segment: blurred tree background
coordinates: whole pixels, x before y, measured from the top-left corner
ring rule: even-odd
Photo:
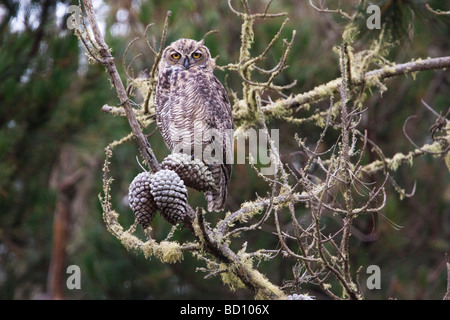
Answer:
[[[68,6],[78,1],[26,0],[2,0],[0,9],[0,299],[64,298],[69,299],[235,299],[252,297],[247,290],[231,291],[216,278],[206,279],[195,269],[202,264],[187,254],[181,263],[166,264],[127,252],[120,242],[109,234],[104,225],[98,196],[102,189],[102,168],[105,145],[126,135],[130,131],[126,119],[102,113],[103,104],[118,105],[116,95],[103,68],[97,64],[90,64],[76,36],[67,28]],[[413,166],[403,166],[394,174],[408,193],[417,182],[415,195],[411,198],[389,197],[381,214],[361,216],[355,222],[351,246],[355,267],[381,266],[381,290],[363,290],[369,299],[442,299],[446,289],[445,253],[450,251],[450,175],[444,161],[428,155],[415,160]],[[220,33],[207,36],[206,43],[219,66],[237,60],[239,52],[240,20],[230,12],[226,1],[204,0],[162,1],[132,0],[98,1],[93,2],[118,68],[128,43],[135,37],[142,36],[146,25],[155,23],[148,34],[150,41],[158,41],[167,11],[171,10],[168,43],[182,37],[200,39],[213,28]],[[369,110],[363,124],[374,141],[390,156],[413,149],[401,130],[409,115],[418,115],[407,126],[409,134],[419,146],[430,140],[429,128],[437,118],[420,103],[422,98],[438,112],[445,113],[450,104],[450,70],[436,70],[391,79],[384,94],[374,91],[365,106]],[[297,35],[282,82],[298,81],[292,92],[304,92],[339,76],[338,56],[332,49],[338,45],[346,22],[341,16],[317,12],[306,1],[278,0],[272,4],[271,10],[288,12],[290,20],[283,34],[287,39],[295,28]],[[392,1],[378,1],[383,11],[383,23],[390,23],[399,43],[388,52],[390,61],[405,62],[417,58],[444,56],[450,54],[450,25],[448,16],[434,16],[421,9],[423,1]],[[130,225],[135,220],[125,201],[130,181],[141,170],[136,162],[137,148],[131,143],[117,149],[111,167],[117,174],[113,183],[116,206]],[[255,172],[247,165],[235,165],[230,190],[229,208],[235,211],[241,203],[266,191],[258,182]],[[288,161],[296,149],[293,132],[303,137],[320,132],[314,125],[279,124],[273,120],[271,127],[280,129],[281,156]],[[292,280],[292,270],[278,258],[258,266],[273,282],[283,286],[283,280]],[[261,52],[278,30],[281,20],[256,21],[255,51]],[[127,62],[138,52],[144,54],[132,64],[135,71],[143,71],[151,66],[154,55],[139,40],[128,52]],[[65,268],[73,263],[81,268],[81,290],[67,290]],[[276,241],[268,228],[245,239],[252,245]],[[157,157],[161,160],[168,152],[158,133],[150,138]],[[218,69],[215,74],[232,89],[239,91],[239,82],[232,73],[227,77]],[[364,48],[374,34],[362,25],[357,47]],[[170,228],[165,222],[156,218],[154,229],[162,238]],[[450,3],[445,0],[428,1],[432,8],[450,11]],[[271,53],[273,59],[268,65],[275,64],[283,47],[280,43]],[[320,299],[321,293],[314,285],[302,288]],[[202,204],[202,196],[193,193],[190,205]],[[250,4],[261,11],[267,1],[253,0]],[[343,10],[352,9],[357,1],[346,1]],[[189,233],[179,232],[179,240],[189,240]],[[339,1],[328,1],[328,7],[333,8]],[[56,248],[63,243],[63,254]],[[402,227],[396,229],[390,221]],[[363,271],[362,281],[368,276]]]

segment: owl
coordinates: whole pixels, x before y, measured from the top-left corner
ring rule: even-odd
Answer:
[[[155,106],[157,125],[166,144],[172,153],[185,153],[204,162],[212,174],[215,184],[214,190],[204,191],[209,211],[219,211],[223,209],[227,198],[228,188],[232,170],[232,139],[233,121],[231,108],[228,96],[223,86],[214,75],[215,61],[211,56],[209,49],[200,41],[182,38],[172,43],[163,51],[159,67],[155,98]]]

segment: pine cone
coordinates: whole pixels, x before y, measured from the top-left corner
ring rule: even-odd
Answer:
[[[207,166],[201,161],[197,159],[192,159],[192,157],[188,155],[181,153],[176,153],[168,155],[163,161],[161,166],[165,169],[169,169],[175,171],[178,175],[184,182],[187,187],[190,187],[199,191],[211,191],[215,190],[215,182],[213,177]]]
[[[147,172],[142,172],[136,176],[130,184],[128,197],[129,199],[129,204],[136,216],[138,222],[144,230],[149,226],[153,219],[156,213],[156,204],[150,191],[151,174]]]
[[[174,225],[186,218],[187,190],[183,182],[177,174],[177,173],[171,170],[163,169],[153,175],[150,182],[150,191],[163,218]]]

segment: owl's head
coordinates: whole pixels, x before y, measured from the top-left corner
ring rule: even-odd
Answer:
[[[208,48],[203,44],[203,40],[199,41],[182,38],[170,44],[163,52],[159,70],[166,68],[182,69],[199,68],[205,69],[211,71],[214,69],[215,65],[214,59],[212,59]]]

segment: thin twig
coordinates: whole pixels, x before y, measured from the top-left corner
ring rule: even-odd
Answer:
[[[121,79],[114,62],[114,59],[111,55],[109,48],[105,42],[97,23],[93,6],[91,0],[83,0],[84,7],[94,36],[94,38],[99,47],[99,54],[102,60],[102,64],[109,74],[112,82],[117,92],[120,102],[120,104],[124,109],[134,136],[138,144],[141,155],[145,160],[149,166],[152,172],[159,171],[161,167],[157,160],[149,143],[145,138],[141,130],[134,113],[124,86]]]
[[[352,17],[340,9],[340,0],[339,3],[338,9],[333,10],[326,8],[320,8],[316,6],[313,2],[313,0],[309,0],[309,2],[310,6],[314,8],[316,10],[321,13],[336,13],[349,20],[353,19],[352,18]]]
[[[434,14],[439,15],[450,15],[450,11],[443,11],[439,9],[435,10],[430,7],[428,3],[426,3],[425,6],[428,11]]]
[[[438,152],[434,152],[429,150],[424,150],[415,143],[409,136],[406,130],[406,126],[410,119],[417,118],[417,116],[415,115],[410,115],[405,121],[403,125],[403,133],[408,140],[416,149],[421,151],[424,153],[426,153],[438,155],[446,154],[449,150],[450,147],[447,148],[442,151]]]
[[[132,80],[133,79],[129,74],[128,72],[130,67],[134,62],[137,57],[137,56],[134,58],[128,67],[126,67],[126,64],[125,59],[127,55],[128,51],[134,43],[135,42],[140,39],[138,38],[140,37],[135,37],[134,39],[130,41],[125,50],[122,59],[122,67],[125,72],[126,75],[128,80]],[[142,55],[143,54],[139,54],[138,56]]]

